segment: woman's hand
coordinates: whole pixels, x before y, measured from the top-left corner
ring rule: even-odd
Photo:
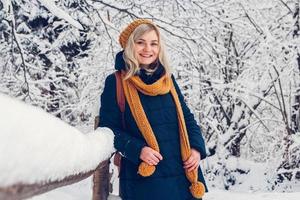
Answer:
[[[198,168],[200,164],[201,157],[199,152],[196,150],[192,148],[191,151],[191,155],[184,163],[184,168],[189,171],[189,172],[194,170]]]
[[[156,151],[149,147],[146,146],[142,148],[140,155],[140,159],[147,163],[147,164],[152,165],[157,165],[163,158],[160,153]]]

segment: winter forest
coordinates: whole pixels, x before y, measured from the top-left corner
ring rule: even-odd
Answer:
[[[82,131],[93,130],[94,119],[98,114],[100,98],[106,76],[113,72],[115,55],[121,50],[118,40],[119,33],[128,23],[137,18],[145,18],[153,20],[161,30],[167,47],[168,55],[175,76],[184,94],[186,100],[195,115],[204,136],[209,157],[201,163],[210,188],[216,188],[225,190],[248,191],[300,192],[300,0],[140,0],[128,1],[94,0],[0,0],[0,92],[40,108]]]

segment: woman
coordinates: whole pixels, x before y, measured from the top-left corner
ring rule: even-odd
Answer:
[[[123,50],[116,55],[115,69],[122,72],[122,81],[126,102],[124,115],[126,128],[122,128],[122,114],[119,109],[116,98],[116,79],[113,73],[106,78],[104,90],[101,96],[100,121],[100,126],[112,129],[115,135],[114,146],[123,156],[120,174],[120,192],[123,200],[185,200],[200,199],[206,189],[204,178],[199,165],[200,160],[206,158],[205,144],[198,125],[186,104],[178,86],[170,71],[158,27],[149,20],[139,19],[133,22],[120,34],[119,41]]]

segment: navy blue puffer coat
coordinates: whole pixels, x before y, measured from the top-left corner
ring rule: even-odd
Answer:
[[[125,117],[126,129],[122,129],[122,117],[116,99],[116,81],[113,73],[106,78],[104,90],[101,96],[100,123],[100,127],[109,127],[115,133],[114,144],[115,148],[123,154],[120,176],[120,191],[122,200],[194,200],[189,190],[190,184],[185,175],[182,161],[180,153],[180,144],[176,108],[172,97],[170,93],[163,95],[153,96],[149,96],[139,93],[140,99],[148,119],[158,142],[163,159],[156,167],[155,173],[149,177],[143,177],[137,174],[138,166],[141,161],[139,157],[142,148],[147,145],[132,115],[128,104],[125,105]],[[187,128],[190,143],[191,147],[199,151],[203,160],[206,157],[205,144],[199,128],[192,114],[184,101],[183,96],[173,76],[172,78],[175,86],[181,103]],[[165,71],[161,65],[151,76],[148,76],[141,70],[140,78],[147,84],[151,84],[158,80]],[[125,69],[125,65],[121,51],[116,58],[116,70]],[[205,184],[204,178],[201,170],[199,167],[199,180]]]

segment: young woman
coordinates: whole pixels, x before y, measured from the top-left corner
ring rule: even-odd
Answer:
[[[100,126],[112,129],[115,135],[114,146],[123,155],[120,176],[120,193],[123,200],[185,200],[200,199],[207,189],[199,164],[200,160],[206,158],[205,144],[200,129],[185,102],[182,94],[173,76],[170,71],[170,67],[167,61],[164,48],[158,27],[149,20],[139,19],[128,25],[120,35],[119,42],[123,50],[117,54],[115,66],[116,70],[121,71],[123,88],[126,101],[124,116],[125,129],[122,125],[122,114],[118,106],[116,94],[116,79],[113,73],[106,78],[104,90],[101,96],[100,121]]]

